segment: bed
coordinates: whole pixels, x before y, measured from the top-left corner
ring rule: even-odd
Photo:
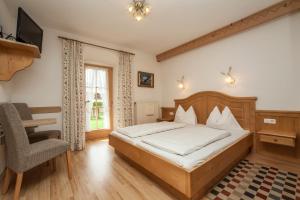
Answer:
[[[226,105],[230,108],[235,117],[243,128],[250,131],[248,133],[236,138],[226,145],[222,149],[211,154],[204,160],[198,164],[189,167],[176,163],[169,157],[154,151],[148,146],[138,141],[131,141],[117,134],[111,134],[109,137],[109,144],[115,148],[115,152],[124,159],[165,188],[179,199],[200,199],[242,159],[249,153],[253,145],[253,134],[255,127],[255,107],[256,97],[233,97],[221,93],[210,91],[196,93],[188,98],[175,100],[175,105],[176,109],[180,104],[185,110],[191,106],[194,108],[199,124],[205,124],[207,117],[216,105],[222,110]]]

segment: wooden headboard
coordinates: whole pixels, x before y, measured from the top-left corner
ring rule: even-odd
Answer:
[[[205,124],[208,117],[210,113],[213,109],[217,105],[221,112],[227,105],[231,110],[233,114],[243,128],[255,132],[255,117],[256,103],[257,97],[235,97],[224,94],[219,92],[211,91],[202,91],[204,92],[199,92],[192,95],[184,99],[179,99],[175,100],[175,104],[176,110],[180,104],[186,111],[192,105],[198,118],[198,123]]]

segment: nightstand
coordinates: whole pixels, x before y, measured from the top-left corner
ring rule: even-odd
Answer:
[[[257,131],[257,133],[259,136],[259,141],[262,142],[275,144],[287,146],[291,147],[295,147],[296,145],[296,132],[281,131],[265,130],[259,130],[261,131]]]
[[[170,122],[174,121],[174,118],[159,118],[158,117],[157,122],[161,122],[166,121]]]

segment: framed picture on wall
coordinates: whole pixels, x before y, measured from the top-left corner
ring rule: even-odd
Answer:
[[[154,74],[152,73],[138,71],[138,87],[143,87],[154,88]]]

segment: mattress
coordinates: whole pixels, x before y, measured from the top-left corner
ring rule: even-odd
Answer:
[[[222,130],[218,130],[213,128],[209,128],[204,126],[191,126],[184,129],[176,129],[171,132],[167,131],[143,137],[142,141],[150,145],[168,152],[184,156],[194,152],[212,143],[225,138],[231,135],[229,131]]]
[[[192,171],[194,168],[199,166],[207,160],[227,147],[239,140],[249,135],[249,131],[243,130],[245,131],[230,131],[231,135],[223,139],[219,140],[204,147],[187,155],[183,156],[171,153],[155,147],[142,142],[143,137],[131,138],[115,131],[114,130],[111,134],[116,137],[122,140],[137,147],[152,153],[178,166],[183,168],[188,171]],[[173,132],[171,130],[167,132]],[[199,126],[204,126],[202,125],[196,125]],[[187,128],[191,126],[185,127]],[[184,129],[186,128],[181,128]]]
[[[116,131],[131,138],[133,138],[140,137],[157,133],[164,132],[169,130],[178,129],[185,127],[186,125],[185,123],[167,122],[157,122],[155,123],[149,123],[131,126],[123,128],[120,128]]]

